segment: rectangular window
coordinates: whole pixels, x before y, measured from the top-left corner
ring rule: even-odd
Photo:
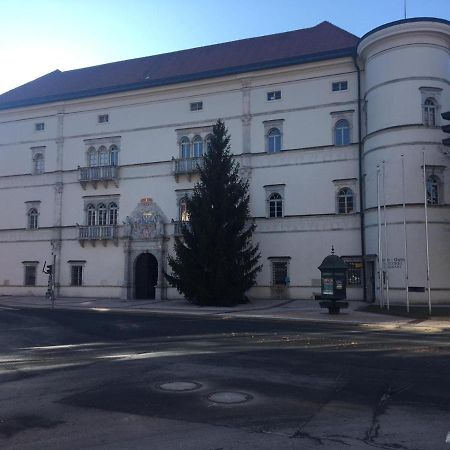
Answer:
[[[71,268],[71,285],[74,286],[81,286],[82,284],[82,278],[83,266],[79,265],[72,265]]]
[[[107,114],[103,114],[98,116],[98,123],[108,123],[109,121],[109,115]]]
[[[194,102],[190,103],[190,111],[198,111],[203,110],[203,102],[199,101],[201,102]]]
[[[24,275],[25,286],[35,286],[36,284],[36,265],[26,265],[25,268],[25,277]]]
[[[346,261],[348,267],[347,276],[347,284],[350,286],[361,286],[362,284],[362,273],[363,265],[361,261]]]
[[[282,91],[279,90],[275,91],[267,92],[267,101],[271,101],[280,100],[281,98],[281,92]]]
[[[346,81],[342,81],[338,82],[333,82],[332,85],[332,90],[333,92],[340,91],[344,91],[348,89],[348,82]]]
[[[38,122],[40,123],[35,123],[35,131],[41,131],[45,130],[45,123],[43,122]]]
[[[288,283],[288,265],[287,261],[273,261],[272,264],[272,284],[275,285],[287,285]]]

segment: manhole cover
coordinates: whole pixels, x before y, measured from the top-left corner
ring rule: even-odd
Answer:
[[[217,393],[209,394],[207,398],[211,401],[216,403],[233,404],[246,402],[252,399],[251,395],[238,392],[215,392]]]
[[[174,391],[178,392],[185,391],[190,391],[198,389],[201,387],[201,384],[194,382],[178,381],[174,381],[176,382],[169,382],[158,384],[157,387],[158,388],[162,390],[169,391]]]

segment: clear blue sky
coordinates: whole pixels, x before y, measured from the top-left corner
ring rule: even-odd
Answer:
[[[56,69],[65,70],[172,51],[313,26],[326,20],[359,36],[384,23],[404,18],[404,0],[204,0],[0,0],[0,93],[4,92]],[[429,16],[450,19],[450,0],[407,0],[407,17]]]

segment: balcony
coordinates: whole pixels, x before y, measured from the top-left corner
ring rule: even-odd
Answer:
[[[117,225],[100,225],[82,226],[78,225],[79,235],[79,241],[82,247],[84,247],[84,242],[89,241],[95,248],[96,241],[101,241],[105,247],[108,241],[112,241],[117,247],[118,243],[118,229]]]
[[[181,236],[182,234],[182,227],[185,226],[189,229],[190,229],[191,224],[187,221],[175,221],[173,222],[174,226],[174,236]]]
[[[104,185],[105,189],[111,181],[118,188],[119,167],[110,165],[108,166],[103,166],[81,167],[78,168],[79,172],[79,180],[82,187],[86,190],[87,183],[91,183],[95,190],[99,181]]]
[[[197,173],[202,165],[203,161],[203,157],[196,157],[194,158],[173,159],[173,172],[177,182],[180,175],[187,175],[190,181],[192,174]]]

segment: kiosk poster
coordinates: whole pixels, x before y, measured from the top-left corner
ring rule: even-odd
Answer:
[[[333,295],[333,278],[323,278],[323,294],[328,295]]]

